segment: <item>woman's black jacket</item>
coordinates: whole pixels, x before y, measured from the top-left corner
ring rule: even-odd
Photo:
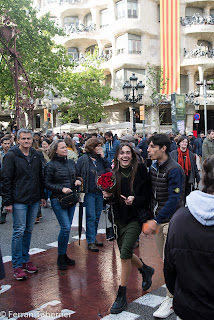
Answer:
[[[118,221],[123,224],[129,223],[131,221],[139,221],[139,209],[149,209],[151,196],[151,184],[150,177],[144,164],[138,164],[137,172],[136,173],[133,186],[134,192],[134,196],[135,198],[131,206],[121,205],[121,202],[116,196],[114,197],[113,210],[115,218],[115,221]],[[126,183],[131,180],[126,179],[122,179],[121,184],[122,185],[121,189],[124,189]]]
[[[63,187],[69,188],[73,190],[74,188],[74,183],[76,179],[77,175],[76,174],[76,165],[74,161],[70,159],[67,160],[67,158],[55,156],[52,160],[47,163],[45,167],[44,176],[45,187],[52,192],[51,198],[58,198],[58,197],[63,194],[62,191]]]

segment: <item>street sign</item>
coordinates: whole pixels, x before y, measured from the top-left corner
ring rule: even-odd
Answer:
[[[194,123],[197,123],[195,124],[199,123],[199,120],[194,120]]]
[[[195,121],[199,121],[200,119],[200,114],[199,113],[195,113],[194,115],[194,119]]]

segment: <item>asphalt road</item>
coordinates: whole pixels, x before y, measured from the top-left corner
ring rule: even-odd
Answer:
[[[37,248],[46,250],[51,247],[47,245],[49,244],[57,242],[57,240],[60,228],[58,222],[54,213],[52,209],[42,208],[43,217],[39,223],[34,225],[34,229],[32,235],[31,244],[31,248]],[[6,223],[0,225],[0,245],[3,257],[6,256],[11,256],[11,250],[12,228],[12,214],[7,214]],[[78,236],[78,208],[76,208],[75,215],[73,220],[71,232],[69,242],[76,241],[78,240],[71,237]],[[105,224],[105,218],[102,213],[100,221],[99,228],[101,232],[104,232]],[[85,233],[83,229],[82,235],[83,239]],[[83,217],[83,228],[84,226],[84,219]]]

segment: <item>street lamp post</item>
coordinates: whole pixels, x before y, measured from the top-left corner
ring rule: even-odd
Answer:
[[[138,78],[134,76],[136,75],[133,73],[128,82],[127,80],[123,86],[123,90],[125,99],[131,103],[132,103],[133,119],[133,132],[135,135],[136,131],[136,120],[135,111],[136,113],[135,103],[136,103],[142,99],[143,94],[143,90],[145,87],[146,86],[142,84],[142,80],[137,83]]]
[[[204,121],[205,131],[205,135],[207,135],[207,87],[213,85],[214,83],[213,81],[207,81],[204,79],[203,83],[202,81],[198,81],[197,80],[196,85],[201,86],[203,85],[203,89],[204,105]]]
[[[60,137],[61,135],[61,109],[58,108],[58,115],[59,119],[60,133]]]

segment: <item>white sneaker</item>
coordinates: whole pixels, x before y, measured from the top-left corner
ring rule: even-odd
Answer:
[[[163,319],[168,317],[168,316],[174,312],[172,305],[173,301],[173,298],[171,298],[167,296],[164,300],[160,306],[153,314],[154,317],[161,318]]]

